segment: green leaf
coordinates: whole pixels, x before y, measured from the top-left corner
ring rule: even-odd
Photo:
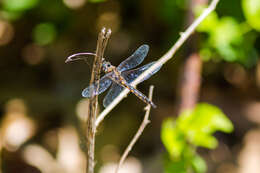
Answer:
[[[255,29],[259,31],[260,31],[260,0],[243,0],[242,3],[242,7],[246,18],[248,23]]]
[[[204,160],[198,155],[194,155],[193,159],[191,161],[192,166],[195,173],[205,173],[207,169],[207,166]]]
[[[252,28],[246,23],[238,23],[234,18],[230,17],[223,17],[220,19],[214,19],[218,22],[215,22],[213,26],[209,24],[202,27],[201,32],[206,32],[209,36],[207,40],[203,44],[200,53],[202,57],[205,61],[209,60],[215,57],[219,57],[226,61],[231,62],[235,62],[242,63],[245,67],[250,67],[256,64],[257,60],[257,56],[256,51],[254,48],[254,43],[256,38],[256,34],[249,32]]]
[[[224,17],[220,19],[218,24],[214,31],[214,32],[211,33],[210,40],[211,44],[215,45],[215,47],[219,47],[224,44],[224,45],[233,44],[237,45],[240,44],[243,40],[240,26],[236,20],[230,17]]]
[[[173,119],[167,119],[162,123],[161,136],[162,141],[168,152],[171,156],[172,158],[175,157],[180,157],[180,156],[184,149],[186,145],[185,139],[183,133],[176,128],[176,125]]]
[[[233,126],[231,122],[221,110],[215,106],[214,106],[204,103],[197,105],[194,110],[187,110],[183,112],[182,112],[177,121],[178,126],[180,129],[191,143],[197,146],[201,146],[209,148],[215,148],[217,145],[217,141],[214,136],[211,135],[217,130],[225,132],[230,132],[233,130]]]
[[[231,122],[221,110],[215,106],[205,103],[201,103],[196,106],[193,110],[186,110],[182,112],[176,120],[170,118],[164,121],[162,125],[161,136],[162,141],[168,153],[167,157],[164,160],[164,173],[170,173],[174,172],[183,173],[191,172],[200,173],[205,173],[207,169],[206,163],[200,156],[196,154],[196,147],[200,146],[213,149],[217,146],[217,140],[212,134],[218,130],[225,132],[230,132],[233,130],[233,126]]]
[[[34,7],[38,4],[39,0],[3,0],[2,2],[4,10],[5,9],[11,11],[22,11],[30,9]]]
[[[178,160],[174,160],[169,158],[168,155],[165,155],[164,160],[164,173],[187,173],[187,162],[186,164],[185,159]]]

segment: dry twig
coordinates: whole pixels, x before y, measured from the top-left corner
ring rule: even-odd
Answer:
[[[95,124],[97,112],[98,102],[98,96],[96,95],[92,97],[91,96],[89,103],[89,108],[87,122],[86,140],[87,146],[87,160],[86,173],[94,173],[94,164],[95,166],[94,159],[95,139],[95,134],[96,128]],[[106,30],[104,27],[99,34],[98,40],[97,42],[96,55],[93,64],[92,74],[91,77],[90,84],[94,83],[99,81],[102,64],[102,59],[106,45],[111,34],[111,30]],[[98,91],[99,87],[99,83],[98,86],[95,90]],[[96,91],[91,91],[94,92]]]
[[[126,158],[129,153],[132,149],[134,145],[139,138],[143,132],[145,128],[150,121],[149,120],[149,116],[151,108],[151,105],[147,105],[145,108],[146,111],[143,121],[140,126],[138,130],[133,138],[129,144],[121,157],[118,165],[116,169],[115,173],[118,173],[119,170]],[[152,100],[152,98],[154,86],[150,86],[149,93],[149,99]]]
[[[204,12],[187,28],[185,32],[180,33],[180,37],[177,41],[168,52],[164,55],[153,65],[143,73],[136,79],[130,84],[134,86],[135,86],[139,83],[150,73],[167,62],[167,61],[171,59],[176,52],[189,37],[195,30],[198,25],[215,9],[217,4],[220,1],[218,0],[212,0],[212,1],[208,8],[204,10]],[[129,93],[129,90],[128,89],[124,89],[116,99],[108,106],[106,108],[97,118],[96,122],[95,123],[96,127],[97,127],[108,113]]]

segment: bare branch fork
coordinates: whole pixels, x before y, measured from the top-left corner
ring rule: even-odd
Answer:
[[[86,172],[89,173],[94,173],[94,169],[95,163],[94,158],[95,140],[95,136],[96,128],[95,124],[97,112],[98,102],[98,97],[96,94],[95,96],[91,97],[89,103],[89,109],[87,118],[86,139],[87,155],[87,159]],[[111,34],[111,30],[106,30],[104,27],[99,34],[94,62],[93,63],[93,67],[91,77],[90,84],[97,82],[98,83],[98,87],[94,89],[97,91],[99,89],[99,82],[102,63],[103,54],[109,38]],[[65,61],[67,62],[71,60],[71,56]]]
[[[117,166],[115,173],[118,173],[119,170],[126,158],[129,153],[132,149],[134,145],[137,141],[143,132],[145,128],[149,123],[150,122],[149,120],[149,116],[151,108],[151,105],[148,104],[145,108],[146,112],[143,120],[138,130],[133,138],[129,144],[121,157],[118,165]],[[154,86],[150,86],[149,93],[149,99],[152,100],[152,98]]]
[[[218,4],[219,0],[212,0],[212,1],[208,7],[203,12],[185,31],[185,32],[180,33],[180,37],[175,44],[171,47],[169,51],[159,59],[158,60],[157,62],[148,69],[132,82],[131,85],[135,86],[139,83],[150,73],[167,62],[167,61],[171,59],[176,52],[182,45],[190,36],[195,30],[200,23],[215,9],[217,4]],[[111,104],[107,106],[105,110],[104,109],[97,118],[95,123],[96,127],[97,127],[108,113],[129,93],[129,90],[128,89],[124,89],[119,95]]]

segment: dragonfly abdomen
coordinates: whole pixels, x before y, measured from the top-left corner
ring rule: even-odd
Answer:
[[[147,104],[149,104],[154,108],[158,107],[147,97],[141,92],[135,88],[131,85],[129,84],[124,80],[120,80],[120,85],[124,86],[124,87],[129,89],[130,91],[131,92],[136,95],[136,96]]]
[[[134,86],[129,85],[128,89],[140,99],[146,103],[147,104],[149,104],[154,108],[158,107],[146,96],[138,90],[133,87]]]

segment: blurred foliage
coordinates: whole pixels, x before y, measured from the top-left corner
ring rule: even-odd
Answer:
[[[2,3],[3,5],[3,9],[10,11],[22,11],[27,10],[33,8],[38,4],[39,0],[3,0]]]
[[[211,59],[218,58],[222,59],[229,62],[237,62],[242,64],[247,67],[251,67],[255,65],[257,61],[258,57],[257,53],[254,47],[254,44],[257,36],[254,32],[250,32],[251,28],[247,23],[239,23],[235,18],[231,17],[223,17],[219,18],[216,12],[212,12],[201,24],[197,29],[197,31],[207,33],[208,36],[206,40],[202,42],[202,47],[200,51],[202,56],[203,60],[207,61]],[[195,13],[197,17],[202,12],[205,7],[201,6],[195,7]]]
[[[257,30],[260,31],[260,0],[243,0],[242,3],[242,5],[245,17],[246,17],[247,21],[251,26],[252,27]]]
[[[2,3],[2,17],[5,19],[12,21],[14,21],[20,18],[26,10],[29,10],[36,7],[39,2],[39,0],[4,0],[0,3]]]
[[[172,21],[173,18],[176,18],[180,12],[187,9],[188,1],[189,0],[162,0],[160,3],[160,10],[159,14],[163,20],[164,20],[170,24],[175,24]]]
[[[180,114],[176,120],[171,118],[164,121],[162,125],[161,136],[164,145],[166,149],[169,154],[166,159],[165,166],[165,172],[188,172],[190,169],[197,173],[202,173],[206,171],[206,164],[200,156],[196,154],[196,147],[203,147],[213,149],[217,147],[217,140],[213,135],[216,131],[220,131],[224,132],[229,133],[233,130],[233,126],[231,122],[221,110],[215,106],[205,103],[201,103],[196,106],[193,110],[188,110],[184,111]]]
[[[55,41],[55,39],[57,32],[55,26],[51,23],[40,23],[42,24],[38,24],[34,29],[33,32],[33,36],[34,42],[40,45],[45,45],[51,43],[54,39]]]
[[[107,0],[89,0],[89,2],[96,3],[98,3],[106,1]]]
[[[155,1],[145,0],[137,1],[127,0],[123,1],[113,0],[1,0],[0,17],[1,70],[0,77],[2,82],[0,86],[0,109],[2,126],[7,126],[3,120],[6,116],[5,111],[5,103],[14,98],[19,98],[26,103],[28,110],[28,119],[35,121],[35,136],[23,146],[29,143],[38,143],[54,153],[58,148],[53,149],[43,142],[46,134],[56,128],[61,128],[64,124],[73,125],[78,128],[82,122],[75,116],[79,114],[77,109],[81,98],[80,92],[88,83],[90,66],[80,63],[65,65],[66,56],[79,51],[94,51],[96,44],[97,34],[105,22],[114,27],[113,32],[106,51],[106,55],[113,64],[117,64],[127,57],[139,44],[148,43],[151,49],[145,61],[156,59],[169,49],[186,26],[190,0],[167,0]],[[246,116],[248,100],[258,98],[259,89],[256,85],[258,67],[254,66],[259,55],[259,0],[221,0],[217,7],[217,12],[213,12],[199,27],[200,52],[204,60],[209,62],[204,66],[211,74],[203,83],[201,99],[219,103],[232,118],[237,119],[236,124],[236,139],[228,138],[226,142],[235,143],[235,150],[229,144],[225,144],[236,160],[237,154],[232,152],[240,147],[242,139],[251,124],[244,120]],[[228,132],[232,131],[232,125],[222,112],[214,106],[203,104],[191,111],[183,112],[177,120],[169,119],[164,121],[161,136],[168,153],[165,157],[165,172],[206,172],[206,162],[196,153],[196,147],[216,148],[217,141],[213,134],[217,130]],[[158,74],[145,83],[139,86],[141,91],[145,91],[151,83],[156,84],[155,102],[158,103],[158,109],[153,112],[152,128],[143,134],[142,142],[138,144],[133,152],[138,152],[144,158],[154,159],[157,153],[161,154],[161,148],[159,136],[160,124],[166,113],[176,110],[175,104],[177,95],[176,89],[179,70],[188,51],[179,51],[173,61],[166,64]],[[102,150],[107,143],[124,148],[129,141],[129,137],[136,129],[141,116],[132,116],[142,114],[143,103],[135,97],[130,95],[112,112],[113,116],[108,118],[98,131],[97,140],[97,152]],[[22,172],[16,160],[20,158],[19,154],[8,160],[10,155],[21,152],[24,147],[20,147],[15,152],[11,151],[3,158],[5,165],[10,165],[5,172]],[[239,63],[247,67],[254,67],[251,71],[239,68],[233,63]],[[197,7],[193,10],[197,16],[205,7]],[[110,154],[106,161],[96,162],[98,166],[112,158]],[[233,79],[240,82],[233,83],[228,80],[225,75]],[[229,63],[213,63],[222,60]],[[102,157],[97,153],[97,161]],[[21,127],[17,126],[18,131],[22,132]],[[151,166],[160,167],[156,163]],[[26,123],[23,128],[29,127]],[[160,172],[152,170],[147,172]],[[232,102],[238,102],[238,106]],[[207,91],[209,84],[211,88]],[[230,96],[232,101],[228,100]],[[7,171],[12,169],[16,171]],[[114,157],[118,156],[117,152]]]

